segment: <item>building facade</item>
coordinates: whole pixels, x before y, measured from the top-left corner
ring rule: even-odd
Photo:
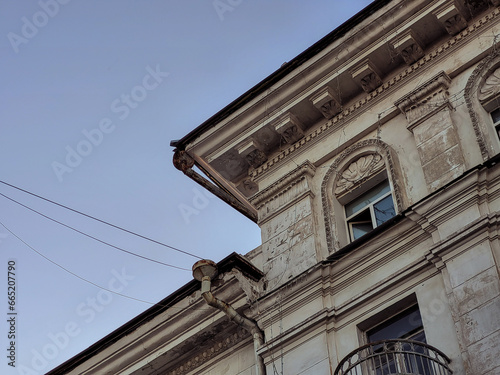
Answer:
[[[232,254],[216,265],[208,262],[196,266],[195,280],[50,373],[69,374],[261,375],[374,374],[500,374],[500,223],[500,9],[498,0],[377,0],[181,139],[173,142],[175,167],[260,225],[263,245],[245,255]],[[208,178],[193,171],[196,165]]]

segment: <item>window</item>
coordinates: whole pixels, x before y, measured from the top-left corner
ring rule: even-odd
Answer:
[[[426,340],[421,317],[420,312],[417,305],[412,307],[383,322],[366,332],[368,342],[374,342],[389,339],[409,339],[426,343]]]
[[[423,346],[412,345],[410,342],[390,342],[381,343],[373,347],[373,361],[371,364],[375,374],[380,375],[387,374],[404,373],[435,374],[431,362],[422,360],[422,357],[428,354]],[[395,339],[412,340],[422,343],[426,343],[426,339],[418,304],[390,318],[367,331],[366,336],[369,343],[377,343],[383,340],[391,340]]]
[[[328,169],[324,177],[321,188],[323,210],[328,251],[333,253],[387,221],[403,210],[408,203],[403,186],[404,178],[401,168],[395,158],[396,152],[379,139],[366,139],[347,148],[339,155]]]
[[[348,228],[351,240],[355,240],[368,233],[378,226],[390,219],[396,215],[391,188],[388,180],[386,179],[379,184],[359,195],[344,206]]]
[[[490,114],[494,124],[496,132],[500,140],[500,108],[496,108],[498,109],[493,110]]]

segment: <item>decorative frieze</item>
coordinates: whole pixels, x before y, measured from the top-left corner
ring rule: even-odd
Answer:
[[[378,71],[376,68],[369,60],[365,60],[365,61],[352,70],[351,74],[354,80],[365,92],[369,93],[373,91],[383,84]]]
[[[424,56],[423,46],[416,35],[415,35],[410,28],[396,39],[391,42],[391,43],[398,54],[400,54],[404,60],[406,64],[410,65],[414,63],[420,59]]]
[[[292,144],[304,137],[304,134],[302,130],[302,126],[296,116],[289,112],[288,112],[279,119],[274,125],[274,129],[282,136],[286,143]]]
[[[317,93],[310,99],[313,105],[322,113],[325,118],[329,119],[341,112],[341,105],[335,97],[333,90],[327,86],[323,89]]]
[[[450,35],[455,35],[467,27],[467,22],[464,17],[461,13],[459,9],[454,4],[450,4],[445,7],[435,12],[434,14],[438,20],[442,23],[445,28]]]
[[[354,118],[374,101],[384,95],[395,87],[402,84],[413,77],[429,64],[432,64],[444,55],[451,53],[457,49],[464,43],[468,43],[475,35],[493,22],[496,22],[500,14],[500,9],[494,8],[490,13],[486,14],[472,23],[460,33],[450,38],[442,44],[438,46],[421,58],[417,64],[413,64],[385,82],[376,90],[371,92],[361,99],[348,106],[343,107],[341,112],[326,122],[321,126],[317,127],[299,141],[283,150],[269,159],[264,164],[249,173],[254,181],[261,178],[275,167],[280,165],[293,155],[301,152],[305,147],[337,129],[347,121]],[[479,121],[475,112],[470,109],[474,128],[481,150],[484,160],[490,158],[486,149],[486,142],[479,129]],[[468,108],[472,106],[467,93],[474,93],[477,91],[468,89],[465,97]],[[474,73],[472,78],[476,77],[477,73]],[[481,69],[483,64],[479,64]]]
[[[212,345],[188,359],[176,368],[167,372],[168,375],[184,375],[190,372],[196,368],[206,363],[218,355],[238,344],[249,335],[242,328],[233,334],[219,341],[212,341]]]

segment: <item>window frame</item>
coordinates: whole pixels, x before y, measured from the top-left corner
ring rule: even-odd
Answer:
[[[384,170],[372,176],[367,180],[358,185],[355,189],[339,199],[339,203],[342,205],[344,218],[344,223],[349,242],[352,242],[360,238],[369,233],[382,224],[397,215],[397,211],[396,202],[394,194],[394,188],[385,168]],[[347,216],[346,207],[360,197],[368,193],[384,183],[386,181],[389,190],[365,206],[349,216]],[[394,210],[394,215],[390,218],[379,224],[377,224],[377,219],[375,212],[374,205],[380,202],[389,196],[391,197],[393,212]],[[352,225],[350,224],[367,222],[366,220],[357,222],[351,221],[363,213],[368,209],[370,214],[372,230],[360,236],[355,238]]]
[[[495,108],[489,112],[490,117],[493,123],[498,139],[500,140],[500,106],[496,108]],[[497,118],[496,122],[495,119],[495,118]]]
[[[423,333],[424,341],[419,341],[427,344],[427,339],[425,335],[425,329],[423,324],[422,317],[419,306],[415,303],[400,310],[396,313],[383,320],[372,326],[364,331],[365,339],[366,343],[370,343],[375,342],[380,340],[370,341],[369,338],[369,333],[375,331],[378,327],[378,332],[394,323],[400,321],[404,318],[408,318],[411,319],[412,314],[418,313],[420,321],[420,325],[414,328],[409,330],[402,335],[401,334],[397,337],[392,337],[381,340],[398,339],[405,339],[412,340],[415,336]]]
[[[360,342],[366,344],[375,344],[381,341],[390,340],[414,340],[415,335],[423,335],[423,340],[415,340],[427,344],[427,340],[424,322],[422,315],[422,310],[417,301],[415,294],[411,294],[403,299],[375,314],[357,325]],[[392,323],[396,323],[405,320],[410,329],[406,329],[404,333],[398,335],[398,337],[391,337],[384,338],[380,337],[373,341],[369,340],[369,334],[377,329],[381,330],[389,327]],[[384,370],[379,370],[385,366],[395,366],[399,369],[404,367],[403,362],[395,361],[388,361],[384,363],[375,363],[379,366],[370,367],[369,370],[376,374],[385,373]],[[412,315],[418,311],[420,325],[412,328]],[[383,350],[381,346],[378,350]]]

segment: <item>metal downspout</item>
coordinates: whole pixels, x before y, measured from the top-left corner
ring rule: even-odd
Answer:
[[[257,351],[261,348],[264,343],[263,334],[255,322],[241,315],[229,304],[214,297],[210,290],[211,288],[211,278],[205,275],[202,280],[202,285],[201,289],[202,295],[207,304],[220,310],[226,314],[230,319],[247,330],[253,335],[257,375],[264,375],[266,374],[264,362],[262,357],[258,355]]]
[[[264,345],[264,336],[262,332],[255,321],[253,321],[238,313],[232,306],[225,302],[220,300],[213,295],[211,291],[211,280],[217,272],[211,268],[207,275],[207,272],[202,272],[202,278],[200,275],[196,275],[196,270],[207,266],[214,267],[216,263],[206,260],[202,260],[193,265],[193,274],[198,281],[201,277],[201,293],[207,304],[225,313],[230,319],[232,321],[241,326],[250,333],[252,334],[254,344],[256,375],[266,375],[266,370],[263,358],[258,354],[258,350]]]

